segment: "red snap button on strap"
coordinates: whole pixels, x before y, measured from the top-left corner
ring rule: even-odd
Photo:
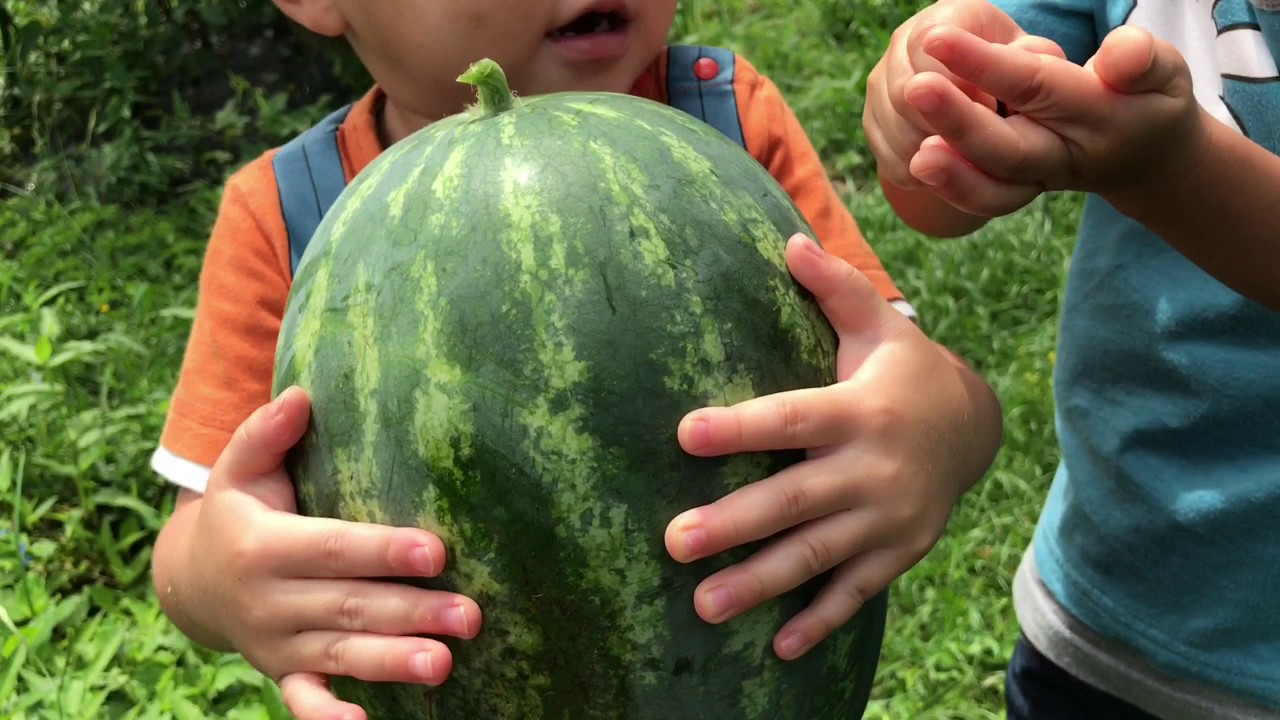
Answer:
[[[716,77],[719,73],[720,69],[718,64],[714,59],[705,57],[697,60],[694,64],[693,70],[696,77],[704,81],[708,81]]]

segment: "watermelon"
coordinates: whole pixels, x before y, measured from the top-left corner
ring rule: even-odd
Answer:
[[[772,650],[772,636],[828,581],[825,575],[722,625],[711,625],[695,615],[693,593],[700,580],[760,547],[756,544],[686,565],[669,559],[663,533],[671,518],[804,459],[801,451],[760,452],[704,459],[682,452],[675,432],[683,415],[696,408],[833,382],[837,339],[815,301],[788,273],[782,251],[791,233],[813,232],[782,187],[749,154],[706,124],[664,104],[620,94],[569,92],[517,99],[496,64],[484,60],[459,79],[479,86],[478,104],[394,144],[350,184],[323,220],[295,276],[279,336],[274,391],[297,384],[312,395],[311,424],[287,460],[302,514],[424,528],[440,535],[450,556],[438,579],[384,579],[458,591],[477,600],[485,616],[482,631],[472,640],[443,639],[454,651],[454,672],[441,687],[333,678],[336,693],[365,707],[373,720],[700,719],[732,720],[857,719],[864,710],[880,649],[885,609],[883,594],[801,660],[781,661]]]

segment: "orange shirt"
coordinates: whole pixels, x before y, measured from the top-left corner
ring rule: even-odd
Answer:
[[[202,492],[208,471],[240,423],[259,406],[269,401],[277,337],[285,307],[291,277],[287,236],[272,166],[273,148],[237,171],[227,181],[200,278],[198,303],[188,345],[159,445],[151,463],[154,469],[174,483]],[[782,184],[808,220],[824,247],[864,272],[887,301],[902,298],[832,186],[809,139],[774,84],[739,56],[735,68],[735,90],[746,149]],[[354,105],[336,135],[348,182],[383,150],[377,130],[377,112],[384,95],[376,86]],[[666,52],[636,81],[632,94],[666,103]]]

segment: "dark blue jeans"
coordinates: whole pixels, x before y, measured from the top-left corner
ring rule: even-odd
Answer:
[[[1008,720],[1159,720],[1153,716],[1114,696],[1090,686],[1064,670],[1040,653],[1025,637],[1020,636],[1006,672],[1006,699]]]

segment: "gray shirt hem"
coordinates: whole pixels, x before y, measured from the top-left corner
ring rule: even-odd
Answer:
[[[1260,707],[1201,684],[1169,677],[1156,670],[1134,653],[1100,636],[1066,611],[1055,599],[1041,581],[1036,569],[1033,550],[1028,548],[1015,575],[1013,589],[1014,607],[1022,631],[1038,650],[1068,672],[1086,682],[1165,720],[1280,720],[1280,711]]]

